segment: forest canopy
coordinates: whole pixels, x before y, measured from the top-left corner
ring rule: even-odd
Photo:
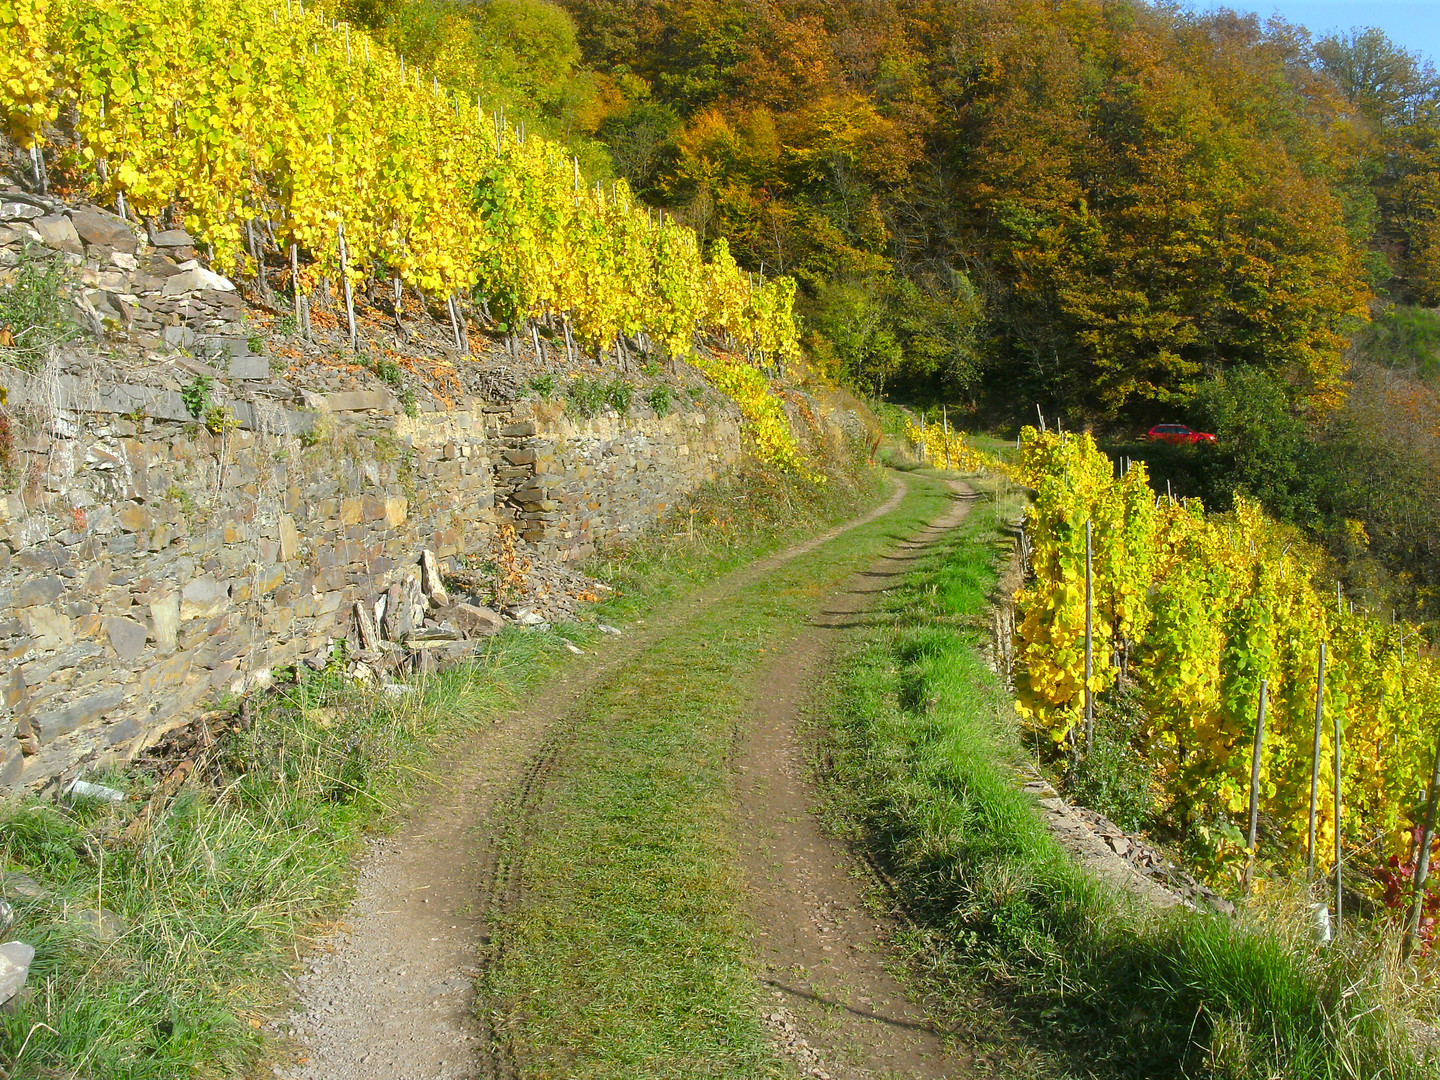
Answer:
[[[1239,490],[1327,541],[1343,572],[1440,615],[1440,349],[1440,202],[1440,78],[1432,65],[1370,29],[1317,39],[1301,26],[1223,10],[1204,14],[1134,0],[413,0],[341,0],[342,12],[369,25],[458,90],[484,97],[570,144],[592,179],[624,178],[641,198],[694,227],[709,244],[723,238],[744,270],[794,276],[812,366],[869,393],[970,412],[969,423],[1004,428],[1043,413],[1123,439],[1159,421],[1187,420],[1222,435],[1208,459],[1168,463],[1177,486],[1222,509]]]

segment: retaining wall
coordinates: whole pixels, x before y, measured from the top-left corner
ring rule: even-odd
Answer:
[[[357,601],[384,615],[383,597],[416,603],[422,550],[454,564],[487,557],[498,524],[512,520],[537,555],[572,561],[646,526],[684,494],[740,456],[738,416],[720,408],[576,420],[544,405],[463,400],[454,410],[405,415],[385,393],[310,395],[312,411],[251,403],[241,428],[219,434],[178,418],[167,386],[108,382],[74,370],[30,377],[5,373],[15,444],[0,509],[0,787],[28,786],[102,760],[126,759],[189,718],[205,699],[262,685],[273,667],[325,656],[336,639],[354,635]]]

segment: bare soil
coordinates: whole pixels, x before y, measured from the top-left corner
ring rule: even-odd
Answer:
[[[774,1002],[766,1018],[780,1045],[804,1076],[850,1080],[890,1077],[939,1078],[971,1076],[964,1050],[914,1002],[890,969],[897,963],[886,943],[894,928],[888,917],[867,907],[866,895],[877,883],[869,869],[826,831],[814,813],[815,792],[809,778],[810,749],[803,720],[815,690],[843,636],[865,632],[878,597],[931,542],[963,521],[974,495],[959,491],[949,512],[830,597],[815,620],[796,637],[788,651],[761,674],[755,698],[758,710],[741,755],[742,846],[744,867],[752,893],[757,953]]]

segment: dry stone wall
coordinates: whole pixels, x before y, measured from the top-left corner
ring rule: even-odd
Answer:
[[[323,661],[340,638],[363,650],[356,605],[386,629],[396,625],[397,602],[420,607],[405,625],[419,632],[425,612],[419,562],[422,551],[457,569],[487,558],[497,526],[514,521],[535,556],[577,561],[602,544],[642,530],[686,491],[715,475],[740,454],[738,417],[721,409],[576,420],[555,407],[467,399],[453,409],[406,416],[383,392],[313,395],[308,411],[234,397],[236,382],[217,382],[216,400],[248,408],[246,426],[217,434],[175,413],[162,364],[147,382],[106,383],[95,371],[3,372],[11,410],[27,421],[17,429],[8,493],[0,506],[0,787],[31,786],[106,760],[127,759],[171,728],[188,721],[206,700],[264,685],[277,665]],[[454,653],[468,647],[443,629],[433,634]]]

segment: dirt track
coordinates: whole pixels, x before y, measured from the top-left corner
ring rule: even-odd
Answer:
[[[375,842],[361,865],[357,895],[343,929],[325,950],[307,959],[291,1024],[306,1059],[277,1074],[295,1080],[454,1080],[513,1075],[513,1064],[492,1054],[491,1040],[475,1018],[475,982],[489,937],[487,913],[517,887],[517,872],[496,853],[497,816],[524,812],[559,747],[549,736],[583,694],[645,647],[784,564],[847,531],[894,511],[907,491],[903,478],[882,506],[829,532],[738,570],[572,665],[526,706],[484,728],[431,770],[440,778],[402,830]],[[767,702],[746,750],[748,870],[756,891],[757,951],[783,1001],[822,1065],[806,1071],[844,1077],[965,1075],[883,967],[882,931],[860,906],[860,887],[842,850],[822,834],[809,812],[795,732],[800,707],[828,652],[828,639],[862,612],[910,553],[902,549],[830,599],[813,626],[802,631],[791,654],[771,670],[757,700]],[[912,549],[961,519],[969,504],[963,501],[906,546]],[[779,975],[792,970],[806,973],[787,983]],[[786,873],[769,872],[777,860]]]
[[[741,761],[741,794],[745,868],[752,891],[756,950],[776,1008],[767,1018],[804,1074],[854,1080],[881,1077],[945,1078],[969,1075],[963,1057],[925,1016],[886,969],[888,928],[863,902],[868,874],[843,846],[827,835],[812,812],[813,794],[807,778],[808,751],[801,730],[804,710],[842,634],[864,634],[868,613],[882,593],[930,541],[962,522],[971,500],[961,495],[948,513],[829,598],[816,618],[794,641],[788,652],[761,675],[755,699],[759,706]]]

